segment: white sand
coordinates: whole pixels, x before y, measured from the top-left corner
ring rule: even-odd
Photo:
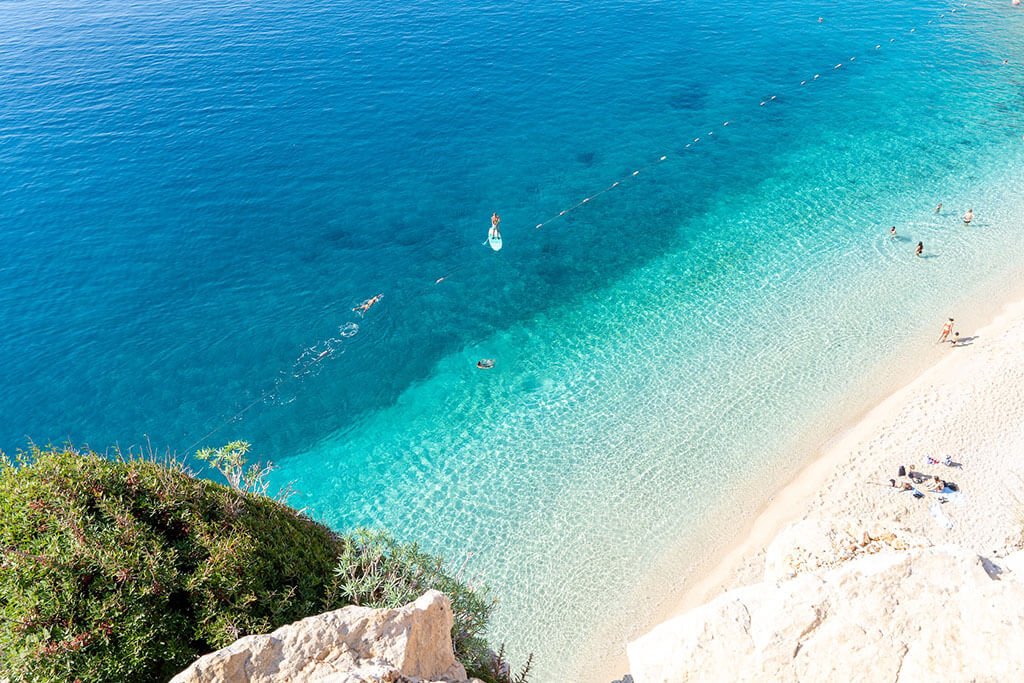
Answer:
[[[974,332],[960,325],[983,318],[994,302],[981,302],[958,321],[957,328],[966,342],[955,348],[948,344],[935,348],[937,360],[912,382],[884,399],[851,427],[826,444],[802,471],[758,512],[732,545],[720,552],[710,569],[687,578],[683,592],[667,597],[657,623],[681,614],[728,590],[762,581],[765,549],[788,524],[805,519],[842,518],[887,522],[937,543],[957,543],[986,556],[998,556],[1022,544],[1024,525],[1024,302],[1010,304],[990,323]],[[953,526],[945,529],[929,513],[934,496],[918,499],[887,486],[874,485],[896,477],[900,465],[912,465],[919,471],[956,483],[960,488],[959,502],[945,502],[940,508]],[[614,647],[608,647],[582,679],[608,683],[629,669],[623,654]],[[927,464],[928,455],[942,461],[948,454],[961,468]],[[653,622],[636,631],[636,638],[658,624]],[[1020,277],[1013,277],[1006,284],[1017,290]]]
[[[888,522],[939,543],[957,543],[985,555],[1000,555],[1021,542],[1024,525],[1024,300],[1008,306],[995,321],[974,333],[960,333],[969,338],[963,346],[948,349],[948,354],[914,381],[879,404],[854,427],[840,436],[763,510],[715,569],[699,578],[678,601],[671,614],[682,613],[731,588],[761,581],[764,549],[784,526],[802,519],[835,517]],[[921,500],[887,487],[872,485],[897,477],[898,466],[913,464],[917,470],[957,483],[961,490],[960,501],[941,504],[941,510],[953,525],[948,531],[930,515],[931,495]],[[942,460],[948,454],[963,467],[955,468],[926,464],[927,455]]]

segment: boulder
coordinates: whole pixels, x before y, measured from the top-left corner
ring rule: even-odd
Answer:
[[[415,601],[397,609],[376,609],[352,606],[310,617],[282,627],[271,633],[245,637],[223,649],[202,657],[172,679],[172,683],[204,683],[245,681],[255,683],[281,683],[285,681],[305,681],[321,683],[346,683],[439,681],[452,682],[467,680],[465,669],[454,657],[451,639],[453,615],[448,597],[432,589]]]
[[[814,571],[836,566],[860,555],[927,547],[931,544],[927,539],[910,534],[902,529],[889,527],[881,524],[866,525],[852,520],[804,520],[790,525],[774,539],[765,554],[765,582],[773,582],[788,579],[803,571]]]
[[[818,562],[819,571],[805,571],[782,581],[773,580],[727,592],[711,602],[664,623],[627,646],[630,669],[636,683],[695,681],[853,681],[1016,680],[1024,669],[1024,572],[1015,571],[1021,559],[1014,556],[1002,573],[989,573],[987,560],[959,546],[910,547],[902,552],[850,553],[852,558],[838,564],[831,561]],[[821,534],[804,545],[804,558],[828,558],[829,538],[844,539],[847,531],[840,530]],[[777,557],[786,557],[779,547]]]

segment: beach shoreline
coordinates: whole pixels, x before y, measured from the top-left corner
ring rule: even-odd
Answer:
[[[765,549],[784,528],[798,520],[822,516],[823,509],[831,509],[838,516],[857,514],[847,488],[834,480],[837,472],[850,470],[862,455],[861,447],[891,430],[893,418],[914,405],[926,393],[965,372],[968,366],[979,363],[976,352],[1003,339],[1015,327],[1024,330],[1024,275],[1017,268],[963,302],[959,309],[968,312],[957,317],[957,329],[971,341],[958,350],[937,344],[934,353],[922,354],[921,361],[912,373],[898,375],[880,400],[866,407],[847,409],[837,430],[808,428],[801,451],[809,455],[791,476],[785,478],[753,513],[745,516],[731,539],[681,579],[681,589],[654,602],[659,607],[633,629],[632,640],[662,623],[687,612],[734,588],[761,582]],[[618,679],[629,669],[625,654],[606,647],[604,656],[590,668],[582,680],[606,682]],[[921,469],[921,462],[907,454],[905,460]],[[1014,359],[1024,372],[1024,352]],[[999,548],[978,548],[978,552],[998,552]],[[959,481],[964,477],[959,471],[954,476]]]

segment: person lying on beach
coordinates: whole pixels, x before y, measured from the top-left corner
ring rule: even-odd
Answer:
[[[930,480],[926,481],[923,486],[927,491],[934,492],[942,492],[946,487],[946,483],[937,476],[933,476]]]
[[[941,463],[948,467],[952,467],[959,466],[959,463],[954,463],[951,456],[947,454],[941,461],[934,457],[930,456],[926,456],[926,463],[930,465],[936,465]]]
[[[926,475],[920,472],[915,470],[914,465],[909,465],[905,471],[905,475],[915,483],[922,483],[926,479]],[[901,466],[901,470],[903,469]]]
[[[901,482],[895,479],[889,479],[887,484],[877,481],[868,481],[867,483],[888,488],[896,488],[899,492],[913,490],[913,486],[909,483],[905,482]]]
[[[379,294],[365,301],[358,306],[353,308],[352,311],[360,313],[361,316],[366,313],[370,308],[382,298],[382,293]]]

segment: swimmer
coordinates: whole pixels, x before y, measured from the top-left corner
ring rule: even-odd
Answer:
[[[821,17],[818,18],[818,23],[823,23],[823,18]]]
[[[492,369],[494,366],[494,359],[481,359],[476,364],[478,368],[483,369]]]
[[[361,316],[366,313],[374,304],[381,300],[382,296],[383,296],[381,292],[379,294],[370,299],[367,300],[358,306],[353,308],[352,311],[360,313]]]
[[[896,237],[896,227],[892,226],[889,232],[889,234],[890,238],[895,239]]]
[[[943,205],[942,203],[939,203],[935,210],[935,213],[940,213]]]
[[[963,216],[963,222],[966,224],[970,224],[973,218],[973,209],[969,209],[967,213]]]
[[[946,341],[949,335],[952,331],[954,322],[953,318],[949,318],[947,323],[945,323],[941,331],[941,333],[937,343]]]
[[[919,257],[922,255],[923,251],[923,242],[919,241],[916,248],[915,252],[915,256]]]

